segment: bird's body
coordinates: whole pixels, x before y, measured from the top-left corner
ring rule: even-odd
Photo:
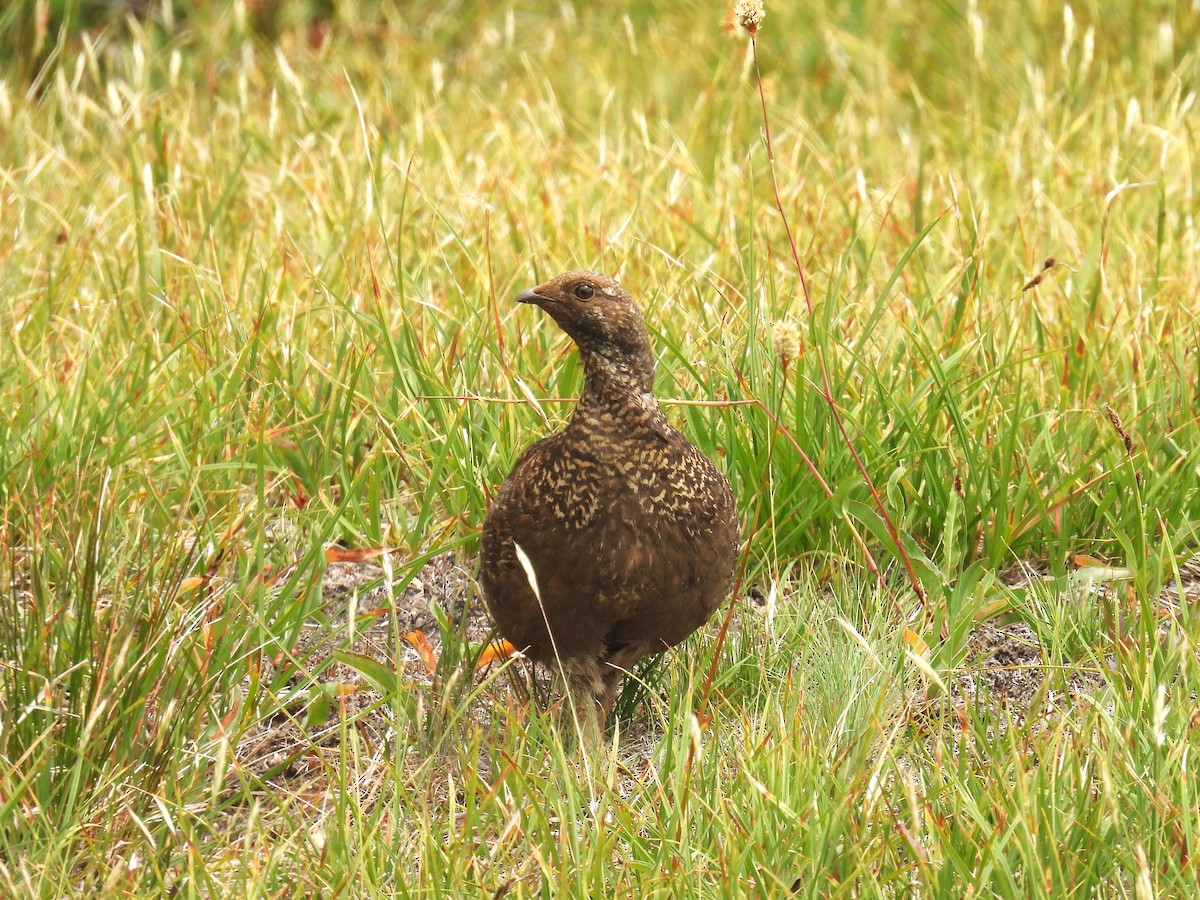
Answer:
[[[640,312],[616,281],[594,273],[572,271],[522,295],[521,300],[542,306],[578,343],[585,372],[585,390],[567,429],[535,443],[522,455],[489,509],[482,536],[480,582],[487,605],[505,639],[534,659],[564,671],[578,696],[594,698],[601,720],[608,712],[625,669],[641,658],[677,644],[703,624],[729,592],[736,555],[738,525],[733,498],[724,475],[660,413],[652,391],[654,360]],[[518,556],[518,545],[532,567],[537,593]]]

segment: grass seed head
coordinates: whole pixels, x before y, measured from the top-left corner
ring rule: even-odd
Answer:
[[[732,9],[732,20],[743,29],[752,37],[756,35],[760,28],[765,17],[765,10],[763,0],[737,0]]]
[[[801,339],[799,331],[794,323],[785,320],[774,323],[772,330],[772,338],[775,351],[780,360],[785,366],[801,354]]]

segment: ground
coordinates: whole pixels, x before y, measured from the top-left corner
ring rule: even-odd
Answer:
[[[413,686],[429,685],[433,676],[422,653],[414,646],[415,632],[425,637],[435,658],[443,652],[443,637],[433,608],[458,626],[452,638],[480,645],[496,636],[473,579],[475,562],[450,552],[433,557],[395,598],[395,631],[389,616],[385,569],[377,563],[329,562],[322,582],[322,615],[309,623],[298,654],[308,671],[320,671],[324,683],[338,686],[345,715],[384,744],[396,741],[390,725],[390,711],[362,671],[329,658],[354,603],[367,623],[358,629],[356,639],[345,649],[374,659]],[[1081,660],[1068,661],[1069,673],[1039,697],[1047,677],[1046,656],[1033,629],[1027,623],[982,621],[972,628],[964,661],[951,684],[952,709],[960,712],[968,704],[984,704],[1003,714],[1001,719],[1022,726],[1036,700],[1038,715],[1051,719],[1079,702],[1095,702],[1104,681]],[[304,701],[252,728],[237,748],[237,762],[247,772],[289,792],[323,768],[308,766],[307,757],[323,748],[337,750],[342,734],[335,719],[306,728]],[[541,697],[553,697],[552,677],[541,667],[528,661],[512,672],[513,678],[495,680],[478,697],[473,714],[486,716],[492,704],[529,703],[531,682],[537,683]],[[629,773],[645,769],[653,741],[660,736],[646,719],[623,723],[622,762]],[[1012,566],[1001,575],[1011,587],[1030,588],[1049,578],[1043,565]],[[1181,609],[1179,590],[1172,584],[1164,593],[1155,612],[1164,620],[1160,630],[1166,640]],[[1200,559],[1199,555],[1181,570],[1182,593],[1188,603],[1200,602]],[[733,623],[763,614],[762,587],[753,585],[740,600]],[[1092,582],[1080,588],[1100,606],[1115,590],[1110,584]],[[929,713],[928,697],[914,697],[914,709]],[[957,727],[958,715],[945,719],[951,728]],[[297,672],[291,684],[304,681]],[[717,627],[719,614],[708,627]]]

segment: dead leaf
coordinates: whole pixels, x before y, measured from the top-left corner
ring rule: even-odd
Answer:
[[[476,671],[482,670],[494,662],[508,660],[516,651],[515,646],[505,639],[489,642],[482,652],[475,666]]]
[[[405,639],[416,651],[428,675],[432,676],[436,672],[437,662],[437,656],[429,640],[423,631],[416,630],[405,633]]]
[[[912,629],[906,626],[903,630],[902,635],[904,642],[916,653],[923,655],[928,653],[929,648],[923,638]]]
[[[342,547],[338,545],[331,545],[325,549],[326,561],[331,563],[335,562],[358,563],[367,562],[390,552],[387,548],[381,547],[364,548],[356,549]]]

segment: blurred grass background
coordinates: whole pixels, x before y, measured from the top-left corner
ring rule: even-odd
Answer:
[[[779,183],[817,303],[807,315],[772,193],[747,37],[727,32],[722,4],[15,2],[0,11],[0,573],[0,889],[17,893],[459,893],[678,894],[682,872],[697,895],[804,892],[1039,895],[1194,890],[1196,826],[1186,764],[1195,741],[1196,629],[1189,605],[1164,613],[1164,590],[1182,595],[1200,520],[1200,317],[1195,147],[1200,16],[1190,3],[772,3],[757,43]],[[324,546],[399,547],[398,586],[445,548],[471,556],[488,498],[524,446],[569,415],[569,404],[497,401],[574,397],[582,378],[564,337],[510,301],[519,289],[574,266],[615,272],[642,302],[660,354],[659,394],[668,400],[755,401],[759,405],[664,405],[732,479],[745,523],[746,581],[779,598],[771,620],[740,606],[720,663],[709,746],[697,757],[688,721],[713,653],[715,626],[675,657],[635,711],[662,728],[647,776],[635,782],[582,776],[548,720],[502,709],[485,722],[426,720],[427,687],[397,681],[380,701],[395,728],[390,746],[358,746],[353,715],[339,753],[320,755],[328,793],[320,801],[257,782],[237,767],[238,737],[288,704],[259,661],[293,650],[303,623],[319,609]],[[911,697],[963,672],[971,629],[985,619],[1024,622],[1061,656],[1046,684],[1058,691],[1076,671],[1099,680],[1094,700],[1050,721],[1031,711],[1021,728],[1001,728],[993,705],[968,706],[956,731],[920,723]],[[823,355],[851,438],[912,555],[930,599],[919,614],[892,545],[818,388]],[[1074,589],[1077,556],[1117,568],[1125,580],[1103,597]],[[1045,590],[1006,588],[1001,571],[1034,562],[1054,576]],[[799,327],[803,350],[785,371],[770,339],[779,322]],[[832,492],[822,492],[790,441],[806,449]],[[880,566],[883,585],[865,569],[864,543]],[[434,751],[408,764],[407,744]]]

